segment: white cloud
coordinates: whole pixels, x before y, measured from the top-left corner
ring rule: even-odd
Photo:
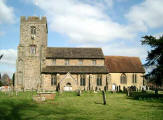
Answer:
[[[116,22],[112,21],[108,15],[103,11],[103,8],[99,8],[99,6],[87,4],[87,1],[86,3],[74,0],[49,0],[48,2],[45,0],[38,0],[36,5],[40,8],[45,11],[46,15],[50,24],[50,28],[55,31],[66,35],[70,38],[71,42],[78,43],[103,42],[101,43],[103,43],[117,39],[131,39],[134,35],[128,31],[128,28]],[[107,0],[105,0],[106,3]]]
[[[130,56],[134,57],[135,56],[140,57],[140,59],[144,62],[146,61],[144,61],[147,55],[147,48],[145,47],[143,47],[139,44],[135,43],[134,46],[128,46],[128,44],[125,44],[124,41],[117,41],[119,42],[114,42],[110,44],[101,45],[97,44],[96,45],[94,44],[87,44],[77,46],[79,47],[101,47],[103,51],[105,56],[111,56],[109,55],[116,56]]]
[[[141,58],[141,60],[144,60],[146,57],[147,53],[146,49],[139,46],[131,47],[129,47],[125,45],[118,44],[116,45],[103,46],[103,50],[105,55],[112,55],[117,56],[115,55],[120,56],[137,56]]]
[[[10,65],[15,66],[16,65],[17,51],[13,49],[3,49],[1,50],[0,51],[0,55],[3,55],[2,59],[0,61],[1,66],[2,64],[5,65]]]
[[[1,49],[0,51],[0,55],[3,54],[3,56],[1,60],[0,61],[0,73],[2,74],[7,73],[11,78],[13,74],[16,70],[16,65],[17,51],[13,49]]]
[[[71,42],[76,43],[80,43],[80,46],[86,46],[90,45],[95,46],[96,44],[100,45],[103,49],[105,54],[112,55],[140,56],[144,60],[147,54],[146,49],[141,46],[135,45],[130,46],[128,43],[129,40],[133,40],[133,42],[138,43],[135,38],[139,38],[138,37],[139,32],[146,32],[149,28],[153,29],[154,28],[158,28],[163,26],[163,17],[162,10],[163,12],[162,4],[163,0],[146,0],[139,4],[133,6],[133,7],[129,8],[129,12],[125,16],[127,22],[128,19],[128,23],[125,25],[112,20],[108,14],[109,10],[106,12],[106,7],[110,8],[114,7],[114,0],[102,0],[102,2],[98,2],[98,0],[91,0],[93,1],[85,0],[48,0],[48,2],[45,0],[37,0],[36,5],[45,12],[45,14],[48,18],[49,25],[51,30],[58,32],[65,35],[69,37]],[[120,44],[119,41],[125,42],[125,45]],[[119,2],[125,2],[120,0],[116,0]],[[117,43],[112,45],[112,42]]]
[[[149,27],[150,28],[159,28],[163,27],[163,9],[162,4],[163,6],[163,0],[145,0],[145,1],[139,4],[132,7],[131,8],[127,14],[125,15],[128,20],[129,20],[132,25],[131,27],[134,29],[138,30],[139,31],[147,31]]]
[[[0,0],[0,24],[5,23],[14,23],[15,21],[14,9],[6,4],[6,0]]]

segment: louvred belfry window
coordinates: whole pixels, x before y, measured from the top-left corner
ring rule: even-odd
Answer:
[[[31,26],[31,34],[35,35],[36,33],[36,27],[35,26]]]

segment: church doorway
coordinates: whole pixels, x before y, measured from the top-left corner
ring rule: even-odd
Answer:
[[[65,87],[64,85],[64,91],[72,91],[72,87],[71,83],[67,83]]]

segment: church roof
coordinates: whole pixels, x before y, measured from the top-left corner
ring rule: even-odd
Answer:
[[[108,72],[106,67],[104,66],[48,66],[42,69],[42,73],[61,73],[59,74],[64,73],[69,73],[67,72],[74,73],[84,73],[82,74],[87,73],[91,74],[93,73],[100,74],[104,73],[103,74],[107,73],[105,74],[109,73]]]
[[[69,59],[104,59],[104,55],[101,48],[66,48],[48,47],[46,51],[46,58],[51,58],[66,59],[64,58]]]
[[[107,68],[109,73],[124,73],[122,72],[131,73],[144,73],[145,71],[139,58],[140,57],[135,57],[119,56],[105,56],[105,65]]]

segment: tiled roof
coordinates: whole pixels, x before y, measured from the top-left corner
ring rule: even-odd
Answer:
[[[59,74],[64,73],[69,73],[67,72],[74,73],[84,73],[82,74],[87,73],[91,74],[93,73],[102,74],[102,73],[106,74],[105,73],[107,74],[108,72],[106,67],[104,66],[48,66],[42,69],[42,73],[61,73]]]
[[[46,51],[46,58],[55,58],[66,59],[64,58],[71,59],[69,58],[74,59],[74,58],[77,59],[75,58],[80,59],[104,59],[104,56],[101,48],[62,48],[52,47],[48,47]]]
[[[105,56],[105,65],[107,68],[109,73],[120,73],[124,72],[129,73],[144,73],[145,71],[139,58],[140,57],[135,57],[119,56]]]

